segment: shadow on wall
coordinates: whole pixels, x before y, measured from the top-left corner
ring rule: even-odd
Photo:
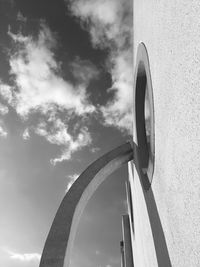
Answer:
[[[153,177],[154,168],[155,152],[155,141],[154,118],[153,92],[150,72],[150,68],[147,50],[144,44],[140,43],[138,48],[136,64],[136,71],[134,83],[135,95],[135,108],[136,138],[137,146],[135,143],[133,144],[134,156],[134,162],[140,181],[142,188],[147,209],[152,232],[158,265],[160,267],[171,267],[171,263],[165,238],[160,218],[151,185]],[[149,115],[145,119],[145,113]],[[148,108],[147,112],[145,112],[145,108]],[[148,127],[146,125],[148,121]]]
[[[152,189],[151,189],[147,174],[144,174],[139,164],[136,160],[135,164],[136,170],[137,170],[140,181],[142,188],[147,209],[153,237],[156,254],[157,258],[158,266],[161,267],[172,267],[171,263],[165,238],[164,233],[161,222],[157,207]],[[135,155],[138,155],[138,148],[135,143],[134,146],[134,158],[135,160]]]

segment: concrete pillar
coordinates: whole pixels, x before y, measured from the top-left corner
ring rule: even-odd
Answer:
[[[121,241],[120,244],[121,259],[121,267],[125,267],[125,263],[124,252],[124,241]]]
[[[123,234],[124,250],[124,267],[132,267],[134,266],[133,263],[132,244],[131,243],[131,235],[129,219],[129,215],[123,215],[122,218],[122,230]]]

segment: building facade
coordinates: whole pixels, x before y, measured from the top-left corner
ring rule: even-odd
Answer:
[[[150,75],[150,81],[146,88],[151,87],[149,95],[149,102],[150,112],[146,128],[148,159],[144,157],[143,152],[146,148],[142,146],[142,151],[138,151],[141,166],[139,171],[137,163],[131,162],[130,178],[134,223],[134,233],[132,237],[134,261],[134,266],[145,267],[166,266],[185,267],[190,266],[194,267],[200,266],[200,193],[200,119],[200,81],[199,77],[200,65],[200,36],[199,1],[191,1],[187,0],[175,1],[133,0],[134,12],[133,18],[134,32],[133,42],[135,84],[134,89],[134,105],[137,106],[137,102],[140,97],[137,92],[137,86],[144,87],[141,76]],[[133,131],[133,141],[140,148],[144,140],[141,136],[144,131],[144,126],[139,125],[140,114],[136,106]],[[148,59],[148,70],[141,74],[141,65],[144,57],[139,52],[142,42],[145,46]],[[134,160],[136,160],[137,153],[134,153]]]

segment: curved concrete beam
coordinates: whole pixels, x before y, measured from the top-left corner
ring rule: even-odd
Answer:
[[[40,263],[40,267],[68,267],[70,262],[70,255],[73,244],[74,239],[79,221],[82,213],[88,201],[100,184],[113,172],[124,164],[133,159],[133,151],[132,146],[130,142],[129,142],[122,145],[107,153],[92,163],[79,177],[72,186],[62,201],[54,219],[45,244]]]

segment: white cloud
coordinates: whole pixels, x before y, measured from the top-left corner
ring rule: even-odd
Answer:
[[[74,77],[77,83],[78,82],[80,84],[88,85],[89,81],[98,77],[99,73],[99,72],[97,69],[90,61],[86,60],[81,60],[77,57],[72,63],[71,61],[70,67],[72,71]]]
[[[49,128],[47,123],[44,121],[39,124],[35,130],[36,133],[41,136],[45,137],[50,143],[55,144],[62,147],[62,154],[57,158],[51,160],[51,164],[55,164],[58,162],[62,162],[63,160],[67,160],[71,158],[72,153],[79,150],[83,147],[88,145],[92,142],[90,134],[87,128],[88,127],[83,127],[79,132],[76,138],[69,134],[67,126],[60,118],[55,118],[53,117],[50,119],[52,124],[51,128]]]
[[[93,153],[95,153],[101,150],[100,149],[99,147],[92,147],[91,149],[90,147],[90,151]]]
[[[125,129],[132,133],[132,97],[133,75],[132,71],[133,67],[132,56],[132,0],[75,0],[71,2],[71,6],[72,12],[82,20],[87,22],[88,29],[89,29],[94,46],[106,47],[110,49],[110,71],[113,83],[110,89],[115,91],[115,98],[104,107],[101,108],[105,119],[105,123],[109,125],[114,125],[121,129]]]
[[[0,103],[0,114],[2,115],[6,115],[9,111],[8,107]]]
[[[15,109],[19,116],[27,120],[31,114],[37,112],[47,119],[35,127],[31,127],[35,129],[35,133],[45,138],[51,143],[60,146],[62,152],[60,156],[50,161],[54,164],[61,161],[70,159],[73,152],[77,151],[91,143],[91,137],[87,127],[80,128],[79,133],[76,129],[76,136],[70,134],[66,120],[60,118],[58,114],[59,112],[68,116],[69,118],[68,122],[75,117],[79,118],[77,125],[85,115],[95,112],[95,107],[89,102],[86,88],[90,80],[98,76],[98,71],[90,62],[76,58],[73,62],[69,63],[69,67],[76,81],[75,85],[70,82],[63,79],[61,75],[61,65],[57,62],[53,51],[56,49],[56,38],[46,25],[42,23],[38,36],[34,38],[31,36],[24,36],[20,33],[14,35],[9,28],[8,33],[15,45],[15,51],[10,56],[10,71],[14,85],[10,86],[0,81],[0,93],[4,100]],[[23,138],[28,139],[30,135],[27,128],[23,134]]]
[[[5,124],[3,120],[0,120],[0,138],[6,138],[8,134]]]
[[[26,140],[30,139],[30,135],[29,130],[30,129],[26,128],[23,133],[22,136],[24,140]]]
[[[32,111],[48,109],[48,106],[52,104],[56,105],[64,109],[73,109],[78,115],[94,111],[94,107],[88,103],[84,84],[80,84],[75,87],[69,82],[65,81],[59,74],[60,68],[59,64],[55,60],[52,50],[56,47],[56,41],[51,32],[43,23],[37,40],[33,40],[29,35],[25,37],[20,34],[12,34],[10,31],[9,34],[15,43],[20,44],[20,48],[16,53],[11,56],[10,60],[11,74],[14,74],[16,86],[18,90],[13,91],[14,97],[12,103],[15,107],[18,114],[22,116],[27,116]]]
[[[12,87],[8,85],[4,84],[0,79],[0,93],[3,98],[10,104],[12,103],[13,98],[12,91]]]
[[[52,163],[55,164],[58,162],[62,162],[64,160],[69,160],[71,157],[72,153],[74,153],[74,152],[82,149],[82,147],[88,146],[92,142],[90,134],[88,131],[88,129],[86,127],[82,129],[75,140],[71,137],[71,138],[68,142],[63,150],[63,152],[60,157],[56,158],[52,160]],[[61,134],[62,136],[62,131]]]
[[[116,57],[115,61],[115,65],[111,71],[113,80],[113,87],[109,90],[116,90],[115,98],[112,102],[108,103],[106,107],[102,107],[102,111],[105,117],[106,124],[112,124],[116,125],[120,128],[128,129],[128,130],[132,129],[132,114],[133,98],[132,96],[133,84],[132,63],[129,51],[122,51],[121,54]]]
[[[79,176],[79,174],[72,174],[74,175],[69,175],[68,178],[69,181],[67,187],[65,191],[65,193],[67,193],[72,185],[76,180]]]
[[[23,14],[19,11],[17,14],[17,21],[24,22],[28,21],[27,20],[27,18],[23,16]]]
[[[119,1],[115,0],[116,1],[104,0],[94,0],[90,1],[86,0],[88,1],[73,1],[72,4],[72,9],[75,15],[78,16],[85,18],[91,17],[93,21],[94,20],[99,21],[102,23],[107,24],[114,24],[118,15],[118,9]]]
[[[9,257],[13,260],[17,260],[23,262],[30,262],[34,261],[35,262],[39,262],[41,257],[41,255],[37,253],[17,253],[7,249],[4,249],[5,252],[11,256]]]
[[[5,138],[6,138],[8,134],[4,127],[1,125],[0,126],[0,137]]]

